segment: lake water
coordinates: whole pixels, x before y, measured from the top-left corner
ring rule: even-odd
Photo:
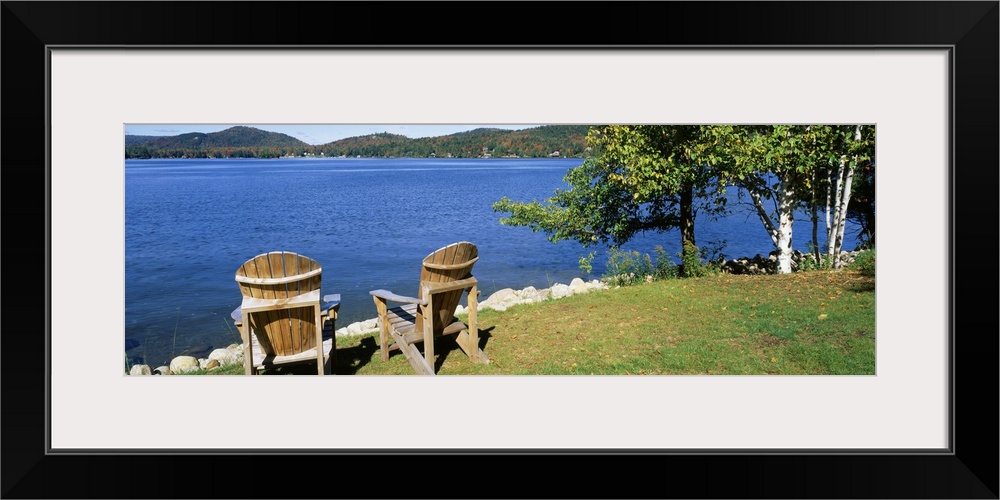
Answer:
[[[234,278],[237,268],[250,257],[271,251],[291,251],[311,257],[323,266],[322,294],[340,293],[342,300],[337,327],[377,316],[369,290],[383,288],[405,295],[416,295],[420,261],[435,249],[460,240],[476,243],[480,257],[474,269],[484,299],[500,288],[548,287],[553,283],[569,283],[573,278],[596,279],[602,275],[608,251],[598,248],[591,275],[584,274],[578,266],[579,257],[591,251],[570,240],[554,244],[528,228],[501,226],[490,204],[505,195],[520,201],[549,198],[569,169],[582,163],[581,159],[332,159],[241,159],[127,160],[125,166],[125,349],[131,362],[165,366],[174,355],[206,357],[213,349],[240,342],[229,313],[240,305],[241,296]],[[728,258],[766,254],[774,248],[757,217],[745,209],[718,221],[697,217],[694,234],[702,247],[725,239],[724,253]],[[659,244],[672,256],[680,252],[678,231],[641,235],[624,248],[652,254]],[[797,214],[793,235],[795,249],[806,251],[812,227],[804,214]],[[854,249],[856,228],[848,224],[844,249]]]

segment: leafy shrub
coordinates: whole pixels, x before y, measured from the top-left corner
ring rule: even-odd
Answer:
[[[611,286],[627,286],[647,282],[647,276],[653,277],[654,273],[654,266],[650,254],[641,254],[637,251],[622,251],[617,248],[612,248],[606,267],[605,278]]]
[[[675,265],[667,255],[667,252],[660,246],[655,246],[656,261],[653,274],[655,280],[678,278],[679,274],[678,266]]]
[[[690,250],[686,259],[683,254],[678,254],[681,258],[681,265],[675,264],[668,256],[666,251],[660,246],[655,246],[655,259],[648,254],[641,254],[637,251],[623,251],[613,247],[610,252],[603,277],[605,282],[612,286],[626,286],[658,280],[671,279],[682,277],[701,277],[721,272],[721,266],[711,262],[704,262],[705,253],[696,246],[689,244]],[[589,258],[584,257],[580,259],[581,269],[589,266],[594,254],[590,254]]]
[[[875,277],[875,268],[876,264],[875,249],[863,251],[858,254],[854,261],[849,267],[856,270],[861,274],[870,277]]]
[[[591,252],[586,256],[581,256],[578,261],[579,267],[585,274],[589,275],[593,271],[592,263],[595,256],[595,252]]]
[[[828,269],[832,269],[832,258],[825,254],[821,253],[820,256],[820,261],[816,261],[814,254],[810,251],[809,253],[803,255],[798,264],[798,271],[810,271]]]
[[[681,261],[681,275],[685,277],[699,277],[708,275],[709,271],[706,266],[702,261],[702,256],[697,246],[689,242],[684,242],[684,252],[680,253]]]
[[[797,263],[797,271],[806,271],[825,270],[833,268],[833,258],[827,254],[824,247],[819,247],[819,261],[816,260],[816,246],[811,242],[807,242],[807,251],[803,254],[801,258]]]

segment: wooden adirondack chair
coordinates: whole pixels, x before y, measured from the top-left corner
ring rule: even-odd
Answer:
[[[320,305],[320,293],[322,268],[315,260],[292,252],[277,251],[258,255],[240,266],[235,277],[243,297],[241,306],[231,314],[240,331],[244,346],[244,368],[247,375],[256,374],[260,368],[288,364],[315,361],[318,374],[331,373],[335,354],[335,322],[340,303],[339,293],[324,296],[325,306]]]
[[[471,273],[474,264],[478,259],[478,248],[470,242],[458,242],[439,249],[429,255],[423,260],[417,297],[402,296],[383,289],[371,291],[378,313],[381,356],[383,361],[388,361],[390,350],[400,349],[418,374],[435,375],[433,366],[435,362],[434,337],[456,334],[457,343],[473,362],[489,363],[489,359],[479,347],[477,316],[478,293],[477,281]],[[464,291],[468,293],[468,325],[456,319],[454,314]],[[402,306],[389,308],[387,301],[402,302]],[[423,343],[423,355],[417,347],[417,343]],[[388,344],[390,337],[395,341],[392,345]]]

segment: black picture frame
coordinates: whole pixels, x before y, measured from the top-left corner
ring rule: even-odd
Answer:
[[[999,2],[672,2],[552,3],[544,10],[538,2],[417,3],[248,2],[2,2],[2,7],[3,135],[2,162],[8,195],[3,219],[8,239],[2,250],[8,269],[5,333],[2,337],[2,494],[4,498],[303,498],[307,497],[570,498],[998,498],[997,315],[993,314],[998,295],[992,254],[975,255],[997,240],[998,131]],[[292,453],[276,455],[192,453],[170,454],[49,454],[47,448],[48,322],[63,297],[51,297],[48,258],[50,251],[48,137],[48,46],[137,46],[267,47],[390,46],[542,47],[773,46],[951,47],[952,69],[951,270],[951,452],[931,454],[536,453],[487,451],[467,453],[363,453],[352,456]],[[482,19],[507,12],[528,29],[483,29]],[[297,471],[293,481],[267,481],[255,476],[254,466],[264,464],[279,477]],[[457,10],[465,22],[445,22]],[[558,24],[544,13],[558,12]]]

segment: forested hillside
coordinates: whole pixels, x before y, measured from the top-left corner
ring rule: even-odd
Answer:
[[[444,136],[412,139],[401,135],[380,133],[348,138],[321,145],[310,145],[291,136],[243,126],[239,126],[212,133],[187,133],[174,136],[125,136],[126,158],[215,158],[238,157],[271,158],[291,156],[360,157],[476,158],[483,157],[584,157],[589,154],[585,140],[589,125],[550,125],[522,130],[485,128]]]
[[[272,158],[289,155],[303,155],[311,146],[300,140],[285,134],[270,132],[251,127],[235,126],[218,132],[208,133],[193,132],[172,136],[125,136],[126,158],[168,158],[245,157]]]

